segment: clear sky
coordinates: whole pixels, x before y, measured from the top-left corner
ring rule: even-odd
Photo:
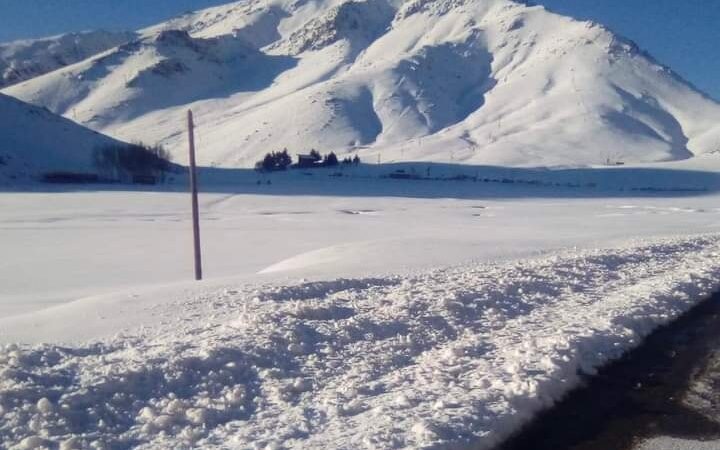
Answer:
[[[633,40],[662,63],[669,66],[700,89],[720,100],[720,0],[540,0],[535,2],[541,4],[552,10],[578,18],[595,20],[606,25],[620,34]]]
[[[555,11],[580,18],[598,21],[636,42],[663,63],[669,66],[705,92],[720,100],[720,0],[535,0]],[[0,42],[23,38],[46,36],[71,31],[102,28],[114,30],[137,29],[188,11],[222,3],[226,0],[0,0]]]

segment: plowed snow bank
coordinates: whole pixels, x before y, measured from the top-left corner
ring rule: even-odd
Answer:
[[[33,448],[42,445],[72,448],[101,443],[113,448],[182,448],[186,447],[261,448],[451,448],[491,448],[578,383],[580,373],[588,373],[632,347],[656,327],[680,315],[720,286],[720,238],[715,235],[634,243],[612,250],[577,251],[503,264],[481,264],[436,270],[403,277],[309,283],[288,287],[262,286],[179,298],[160,307],[173,309],[172,319],[157,328],[136,330],[106,341],[79,346],[5,346],[0,352],[0,439],[3,447]]]

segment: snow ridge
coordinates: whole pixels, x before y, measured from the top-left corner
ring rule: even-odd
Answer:
[[[110,341],[76,346],[6,346],[0,352],[0,442],[4,447],[33,448],[42,445],[70,448],[96,446],[151,448],[492,448],[579,383],[582,377],[636,345],[656,327],[674,319],[720,286],[720,236],[704,236],[631,242],[616,249],[572,251],[503,264],[476,264],[397,277],[223,290],[210,294],[181,299],[167,307],[183,311],[157,329],[131,330]]]
[[[349,1],[332,8],[322,16],[309,22],[290,36],[286,42],[273,47],[292,55],[297,55],[308,50],[315,51],[320,50],[342,39],[349,41],[352,45],[364,48],[384,32],[394,16],[394,10],[383,0],[366,0],[361,2],[355,1]]]
[[[132,32],[111,32],[99,30],[90,32],[71,33],[49,38],[17,41],[0,44],[0,89],[41,75],[78,62],[134,39],[137,35]]]

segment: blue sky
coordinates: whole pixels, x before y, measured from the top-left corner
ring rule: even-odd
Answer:
[[[719,100],[720,97],[720,0],[535,0],[553,10],[579,18],[595,20],[632,39],[663,63],[669,66],[698,87]],[[71,31],[100,28],[116,30],[133,29],[149,25],[189,10],[225,3],[225,0],[0,0],[0,41],[51,35]]]
[[[557,12],[584,19],[591,19],[604,24],[622,35],[635,41],[662,63],[668,65],[685,78],[716,99],[720,100],[720,0],[538,0],[537,2]]]

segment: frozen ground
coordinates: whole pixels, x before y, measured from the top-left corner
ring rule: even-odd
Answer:
[[[491,448],[578,383],[579,377],[634,346],[655,327],[674,318],[720,286],[720,209],[714,185],[702,185],[705,175],[689,175],[703,191],[636,191],[631,186],[663,188],[663,180],[628,175],[637,185],[586,187],[437,181],[278,179],[270,185],[246,185],[234,192],[217,185],[201,196],[207,282],[187,282],[191,275],[187,194],[176,192],[7,192],[0,194],[0,244],[6,256],[0,268],[0,366],[0,446],[82,448],[88,445],[151,448],[221,447],[228,448]]]
[[[718,231],[720,205],[715,194],[623,192],[581,188],[552,188],[505,185],[496,183],[360,180],[283,180],[276,177],[273,185],[255,186],[255,178],[237,191],[212,193],[201,195],[206,277],[255,277],[261,272],[265,278],[283,279],[369,276],[459,263],[472,260],[489,261],[526,256],[559,248],[577,247],[596,248],[613,246],[615,241],[630,238]],[[69,192],[11,192],[0,194],[0,246],[8,257],[0,265],[0,317],[29,312],[72,300],[127,288],[174,283],[192,278],[188,196],[183,192]],[[621,187],[654,185],[664,188],[660,175],[649,175],[647,180]],[[618,178],[638,179],[636,172]],[[703,175],[686,175],[697,183]],[[678,177],[674,185],[688,182]],[[707,188],[700,183],[689,187]]]
[[[657,325],[671,320],[720,285],[720,239],[713,235],[630,242],[612,250],[577,250],[505,263],[470,264],[400,276],[292,284],[287,286],[238,284],[215,288],[147,292],[130,302],[121,296],[105,300],[102,312],[110,316],[122,309],[143,319],[113,336],[80,345],[7,346],[0,352],[2,362],[0,438],[6,446],[28,448],[62,442],[68,447],[92,444],[162,448],[202,447],[259,448],[450,448],[460,444],[489,449],[578,382],[579,377],[636,344]],[[103,321],[102,317],[82,317],[82,312],[100,312],[91,301],[37,315],[37,322],[75,321],[75,325]],[[1,324],[14,336],[33,334],[23,318]]]
[[[579,377],[634,346],[653,328],[678,316],[720,285],[720,192],[718,148],[720,107],[630,43],[598,25],[553,15],[540,8],[504,0],[318,1],[257,0],[237,2],[191,14],[140,32],[135,41],[2,91],[38,105],[34,108],[0,95],[0,115],[10,118],[0,140],[0,249],[0,448],[107,448],[491,448],[578,383]],[[191,106],[197,117],[199,159],[203,166],[202,214],[206,283],[191,283],[188,195],[178,192],[74,191],[22,184],[49,170],[89,170],[93,148],[109,141],[39,107],[117,137],[164,143],[181,163],[186,153],[185,112]],[[361,165],[327,177],[337,169],[262,177],[248,170],[265,152],[286,147],[293,153],[317,150],[360,155],[365,162],[416,162],[390,166]],[[392,170],[436,180],[380,180]],[[44,44],[54,47],[69,38],[55,38]],[[184,189],[181,175],[169,189]]]

